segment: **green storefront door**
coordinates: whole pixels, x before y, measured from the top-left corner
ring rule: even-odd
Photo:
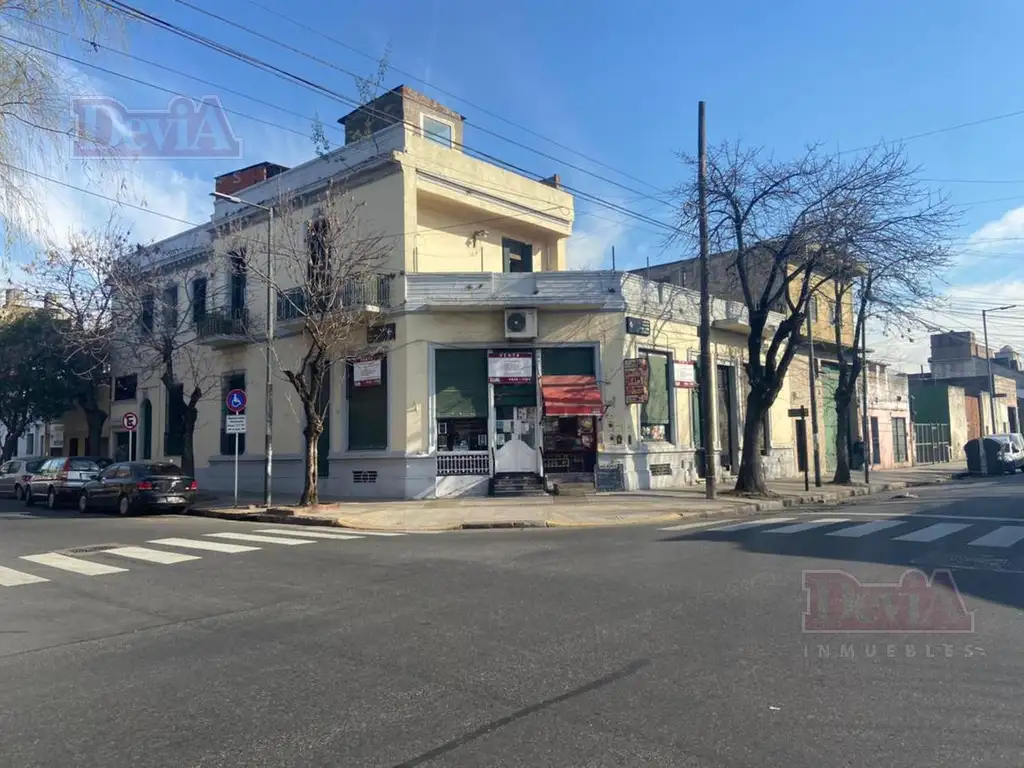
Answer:
[[[822,386],[822,400],[818,407],[823,414],[824,444],[824,471],[831,473],[835,471],[837,460],[836,437],[838,429],[838,416],[835,401],[835,395],[838,385],[838,371],[827,367],[823,366],[820,375]]]

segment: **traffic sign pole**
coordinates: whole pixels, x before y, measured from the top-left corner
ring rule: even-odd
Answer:
[[[237,388],[228,392],[225,402],[228,411],[236,417],[243,420],[243,425],[245,417],[238,414],[245,409],[247,402],[247,397],[245,391]],[[238,503],[238,467],[239,445],[239,435],[242,432],[234,431],[234,444],[234,505],[237,509]],[[233,417],[228,417],[228,429],[231,429],[230,422]]]
[[[238,503],[238,467],[239,445],[239,436],[237,432],[234,437],[235,448],[234,453],[234,505],[237,509]]]

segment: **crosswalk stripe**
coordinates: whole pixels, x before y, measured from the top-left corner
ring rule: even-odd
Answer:
[[[104,575],[122,572],[126,572],[128,569],[103,564],[79,559],[56,553],[51,552],[35,555],[22,556],[20,559],[88,576]]]
[[[226,553],[237,553],[253,551],[258,551],[259,547],[241,545],[201,540],[180,538],[165,538],[167,539],[151,540],[148,543],[166,546],[186,548]]]
[[[714,528],[709,531],[715,533],[736,531],[748,528],[786,522],[790,522],[796,519],[792,517],[779,517],[766,519],[750,520],[718,528]]]
[[[359,539],[363,536],[356,535],[315,531],[308,530],[304,528],[303,530],[291,530],[269,529],[256,530],[255,532],[259,534],[271,534],[291,536],[338,540],[344,540]]]
[[[684,524],[661,528],[658,530],[665,531],[682,531],[706,527],[715,525],[720,521],[706,521],[702,522],[699,522]]]
[[[0,586],[16,586],[34,583],[46,582],[50,580],[45,578],[22,572],[6,567],[0,566]]]
[[[359,529],[349,529],[336,526],[322,526],[302,525],[296,526],[296,530],[307,531],[317,531],[326,533],[339,534],[347,533],[352,535],[365,536],[394,537],[408,535],[403,532],[366,531]]]
[[[143,547],[128,546],[102,550],[106,554],[111,554],[144,561],[162,564],[172,564],[201,559],[197,556],[156,550]]]
[[[895,538],[896,541],[924,542],[930,542],[952,534],[969,527],[969,524],[947,523],[941,523],[929,526]]]
[[[857,538],[869,535],[884,530],[904,524],[904,521],[884,520],[880,520],[871,522],[855,525],[836,531],[831,532],[825,535],[842,537]]]
[[[849,518],[823,518],[815,520],[786,526],[779,528],[774,528],[764,532],[768,534],[790,534],[802,532],[828,525],[849,522]]]
[[[316,542],[312,540],[276,536],[254,535],[230,532],[228,533],[219,533],[205,534],[206,536],[233,540],[290,545],[309,544]]]
[[[1004,547],[1008,547],[1012,546],[1022,539],[1024,539],[1024,526],[1001,526],[993,531],[969,543],[970,546]]]

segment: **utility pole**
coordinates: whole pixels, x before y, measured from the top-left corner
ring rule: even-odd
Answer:
[[[868,400],[868,374],[867,351],[867,335],[866,330],[868,311],[867,311],[870,295],[871,277],[869,272],[864,284],[865,295],[864,300],[864,312],[861,331],[861,368],[862,390],[862,438],[864,446],[864,483],[869,484],[869,475],[872,456],[872,446],[869,431]]]
[[[809,380],[811,411],[813,461],[814,463],[815,487],[821,487],[821,467],[819,445],[819,432],[816,387],[816,362],[814,349],[813,330],[809,308],[811,300],[816,302],[815,296],[808,300],[807,328],[809,347]]]
[[[999,432],[996,423],[995,397],[996,395],[991,352],[989,348],[987,329],[987,313],[1006,310],[1014,308],[1018,305],[1007,305],[982,311],[984,342],[987,364],[988,381],[990,396],[991,434]],[[986,453],[984,443],[985,432],[982,414],[982,420],[981,436],[979,440],[981,471],[983,475],[987,474],[986,459]]]
[[[707,214],[707,158],[705,120],[705,101],[700,101],[698,105],[698,195],[699,217],[700,261],[701,274],[700,281],[700,366],[699,395],[701,411],[701,426],[705,460],[705,489],[707,499],[716,499],[717,466],[712,425],[712,387],[710,337],[710,297],[708,263],[709,257],[709,242]]]

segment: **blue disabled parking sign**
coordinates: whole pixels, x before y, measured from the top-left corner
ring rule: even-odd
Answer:
[[[238,413],[245,409],[247,400],[244,390],[236,389],[229,392],[226,399],[226,405],[229,411],[234,413]]]

